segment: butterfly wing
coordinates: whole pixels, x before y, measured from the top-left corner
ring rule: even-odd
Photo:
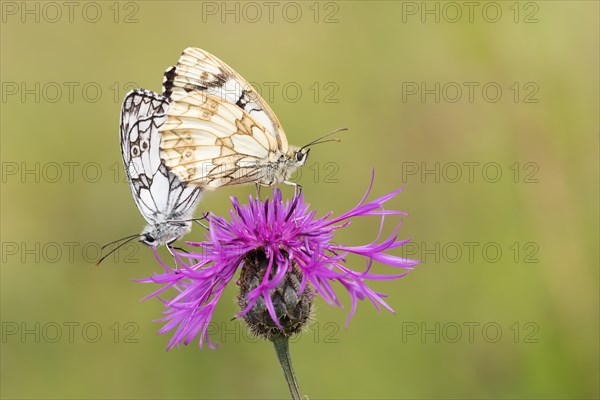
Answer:
[[[165,123],[161,128],[161,154],[168,168],[183,181],[199,186],[209,188],[259,181],[267,173],[268,163],[276,161],[278,157],[288,152],[288,142],[280,123],[271,109],[250,84],[231,68],[216,57],[198,48],[187,48],[182,54],[176,66],[166,70],[163,82],[163,94],[171,100]]]
[[[120,127],[121,153],[132,194],[139,210],[146,221],[152,224],[171,220],[190,219],[199,200],[202,189],[194,186],[188,186],[167,169],[160,157],[160,144],[161,138],[159,129],[164,122],[169,105],[168,99],[155,93],[144,90],[136,90],[127,94],[122,105]]]
[[[241,108],[205,92],[195,91],[172,102],[161,130],[161,154],[167,166],[182,180],[191,184],[209,188],[259,181],[264,174],[264,166],[278,158],[278,143],[265,127]]]
[[[183,52],[176,66],[168,68],[165,73],[163,81],[163,95],[174,101],[178,100],[195,91],[204,93],[214,96],[222,102],[234,105],[244,111],[258,123],[276,140],[278,149],[283,153],[287,153],[288,145],[286,136],[277,117],[268,105],[250,84],[228,65],[213,55],[199,48],[187,48]]]

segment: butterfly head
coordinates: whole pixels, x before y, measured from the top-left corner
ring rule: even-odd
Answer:
[[[288,153],[288,159],[291,167],[296,168],[302,167],[306,162],[311,148],[299,148],[294,146],[290,146]]]
[[[165,222],[147,225],[140,235],[140,242],[141,242],[151,247],[156,247],[169,244],[173,242],[191,231],[191,221],[184,221],[180,222],[171,221]]]
[[[267,175],[265,182],[266,185],[272,185],[273,183],[277,184],[289,179],[295,171],[306,163],[310,149],[301,148],[294,146],[290,146],[286,154],[280,156],[276,164],[277,165],[273,172],[273,175]]]

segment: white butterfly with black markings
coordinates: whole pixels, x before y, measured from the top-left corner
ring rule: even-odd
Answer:
[[[125,240],[120,246],[138,237],[141,242],[153,247],[169,244],[190,232],[194,213],[203,189],[213,189],[223,186],[254,182],[259,187],[284,183],[300,188],[289,180],[295,170],[305,164],[311,146],[339,139],[324,139],[343,129],[332,132],[302,147],[289,146],[284,132],[275,114],[250,84],[231,68],[214,56],[198,48],[187,48],[182,54],[176,66],[166,69],[163,81],[163,95],[140,89],[127,94],[122,105],[120,130],[121,152],[128,180],[136,205],[148,224],[140,235],[133,235],[119,240]],[[107,257],[109,253],[99,259],[98,264]]]
[[[189,186],[168,170],[161,158],[159,149],[161,138],[159,131],[165,120],[169,105],[169,98],[147,90],[139,89],[130,92],[126,95],[122,105],[120,123],[120,134],[121,154],[132,195],[141,214],[148,223],[141,234],[130,236],[108,244],[103,248],[119,241],[126,240],[99,260],[98,264],[119,247],[137,237],[148,246],[155,247],[169,244],[191,231],[194,212],[201,196],[202,188]]]
[[[323,140],[339,129],[302,147],[290,146],[279,121],[268,105],[250,84],[231,68],[219,59],[205,51],[197,48],[187,48],[183,52],[176,66],[167,69],[163,80],[163,93],[171,99],[164,123],[159,129],[161,136],[161,155],[167,167],[182,181],[200,188],[213,189],[224,186],[248,183],[255,183],[257,187],[276,185],[282,183],[294,186],[298,190],[299,186],[289,180],[294,171],[305,164],[311,146],[329,141],[340,141],[336,139]]]

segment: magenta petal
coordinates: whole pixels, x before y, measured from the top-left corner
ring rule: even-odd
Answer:
[[[280,190],[273,190],[271,197],[264,200],[250,196],[247,204],[241,204],[235,196],[231,198],[232,207],[229,213],[229,220],[211,213],[206,217],[210,228],[202,242],[187,242],[196,252],[175,252],[178,270],[162,262],[155,248],[155,255],[164,272],[139,281],[157,284],[161,287],[145,297],[156,297],[166,305],[164,315],[159,321],[165,323],[158,333],[174,332],[166,349],[189,343],[199,336],[199,346],[215,347],[208,336],[208,328],[214,311],[226,287],[241,267],[248,252],[262,248],[269,259],[268,269],[261,283],[247,294],[247,307],[237,315],[244,316],[262,296],[271,319],[280,326],[270,292],[279,285],[294,265],[303,273],[298,294],[310,285],[328,304],[342,306],[332,285],[336,282],[348,292],[351,304],[346,325],[355,313],[359,300],[369,300],[378,311],[382,308],[394,312],[383,299],[388,295],[374,292],[366,282],[397,279],[405,276],[419,261],[391,254],[393,250],[406,244],[410,239],[399,240],[397,235],[406,212],[390,209],[384,209],[384,205],[399,194],[403,189],[398,189],[371,201],[367,200],[373,188],[373,177],[366,193],[354,208],[335,218],[331,212],[320,217],[305,203],[302,195],[283,201]],[[354,217],[376,217],[379,227],[377,236],[372,242],[357,246],[338,245],[334,241],[335,233],[350,226]],[[362,272],[349,269],[346,258],[353,255],[364,258],[366,266]],[[377,264],[404,269],[403,273],[387,274],[373,272]],[[398,221],[390,233],[384,235],[385,225],[389,218]],[[170,288],[175,293],[169,298],[161,298]]]

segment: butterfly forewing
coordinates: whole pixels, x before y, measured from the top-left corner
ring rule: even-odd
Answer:
[[[288,180],[292,172],[306,161],[307,151],[288,145],[284,131],[272,110],[253,88],[236,72],[216,57],[200,49],[188,48],[182,54],[176,66],[166,70],[163,82],[163,94],[171,100],[164,124],[160,129],[161,137],[161,155],[167,167],[183,181],[199,187],[212,189],[227,185],[250,183],[267,186],[284,183],[296,186]]]
[[[279,121],[269,106],[251,85],[234,70],[215,56],[199,48],[187,48],[183,52],[176,66],[166,70],[163,82],[163,94],[173,100],[178,100],[194,91],[207,93],[214,96],[221,102],[234,105],[247,113],[271,135],[277,142],[279,150],[285,154],[288,147],[287,139]]]
[[[287,140],[279,122],[271,109],[249,84],[231,68],[214,56],[200,49],[188,48],[183,53],[176,66],[166,70],[163,85],[163,93],[171,99],[171,105],[165,122],[161,129],[162,140],[161,153],[166,164],[181,180],[204,187],[215,188],[222,186],[256,181],[261,173],[259,165],[287,152]]]

